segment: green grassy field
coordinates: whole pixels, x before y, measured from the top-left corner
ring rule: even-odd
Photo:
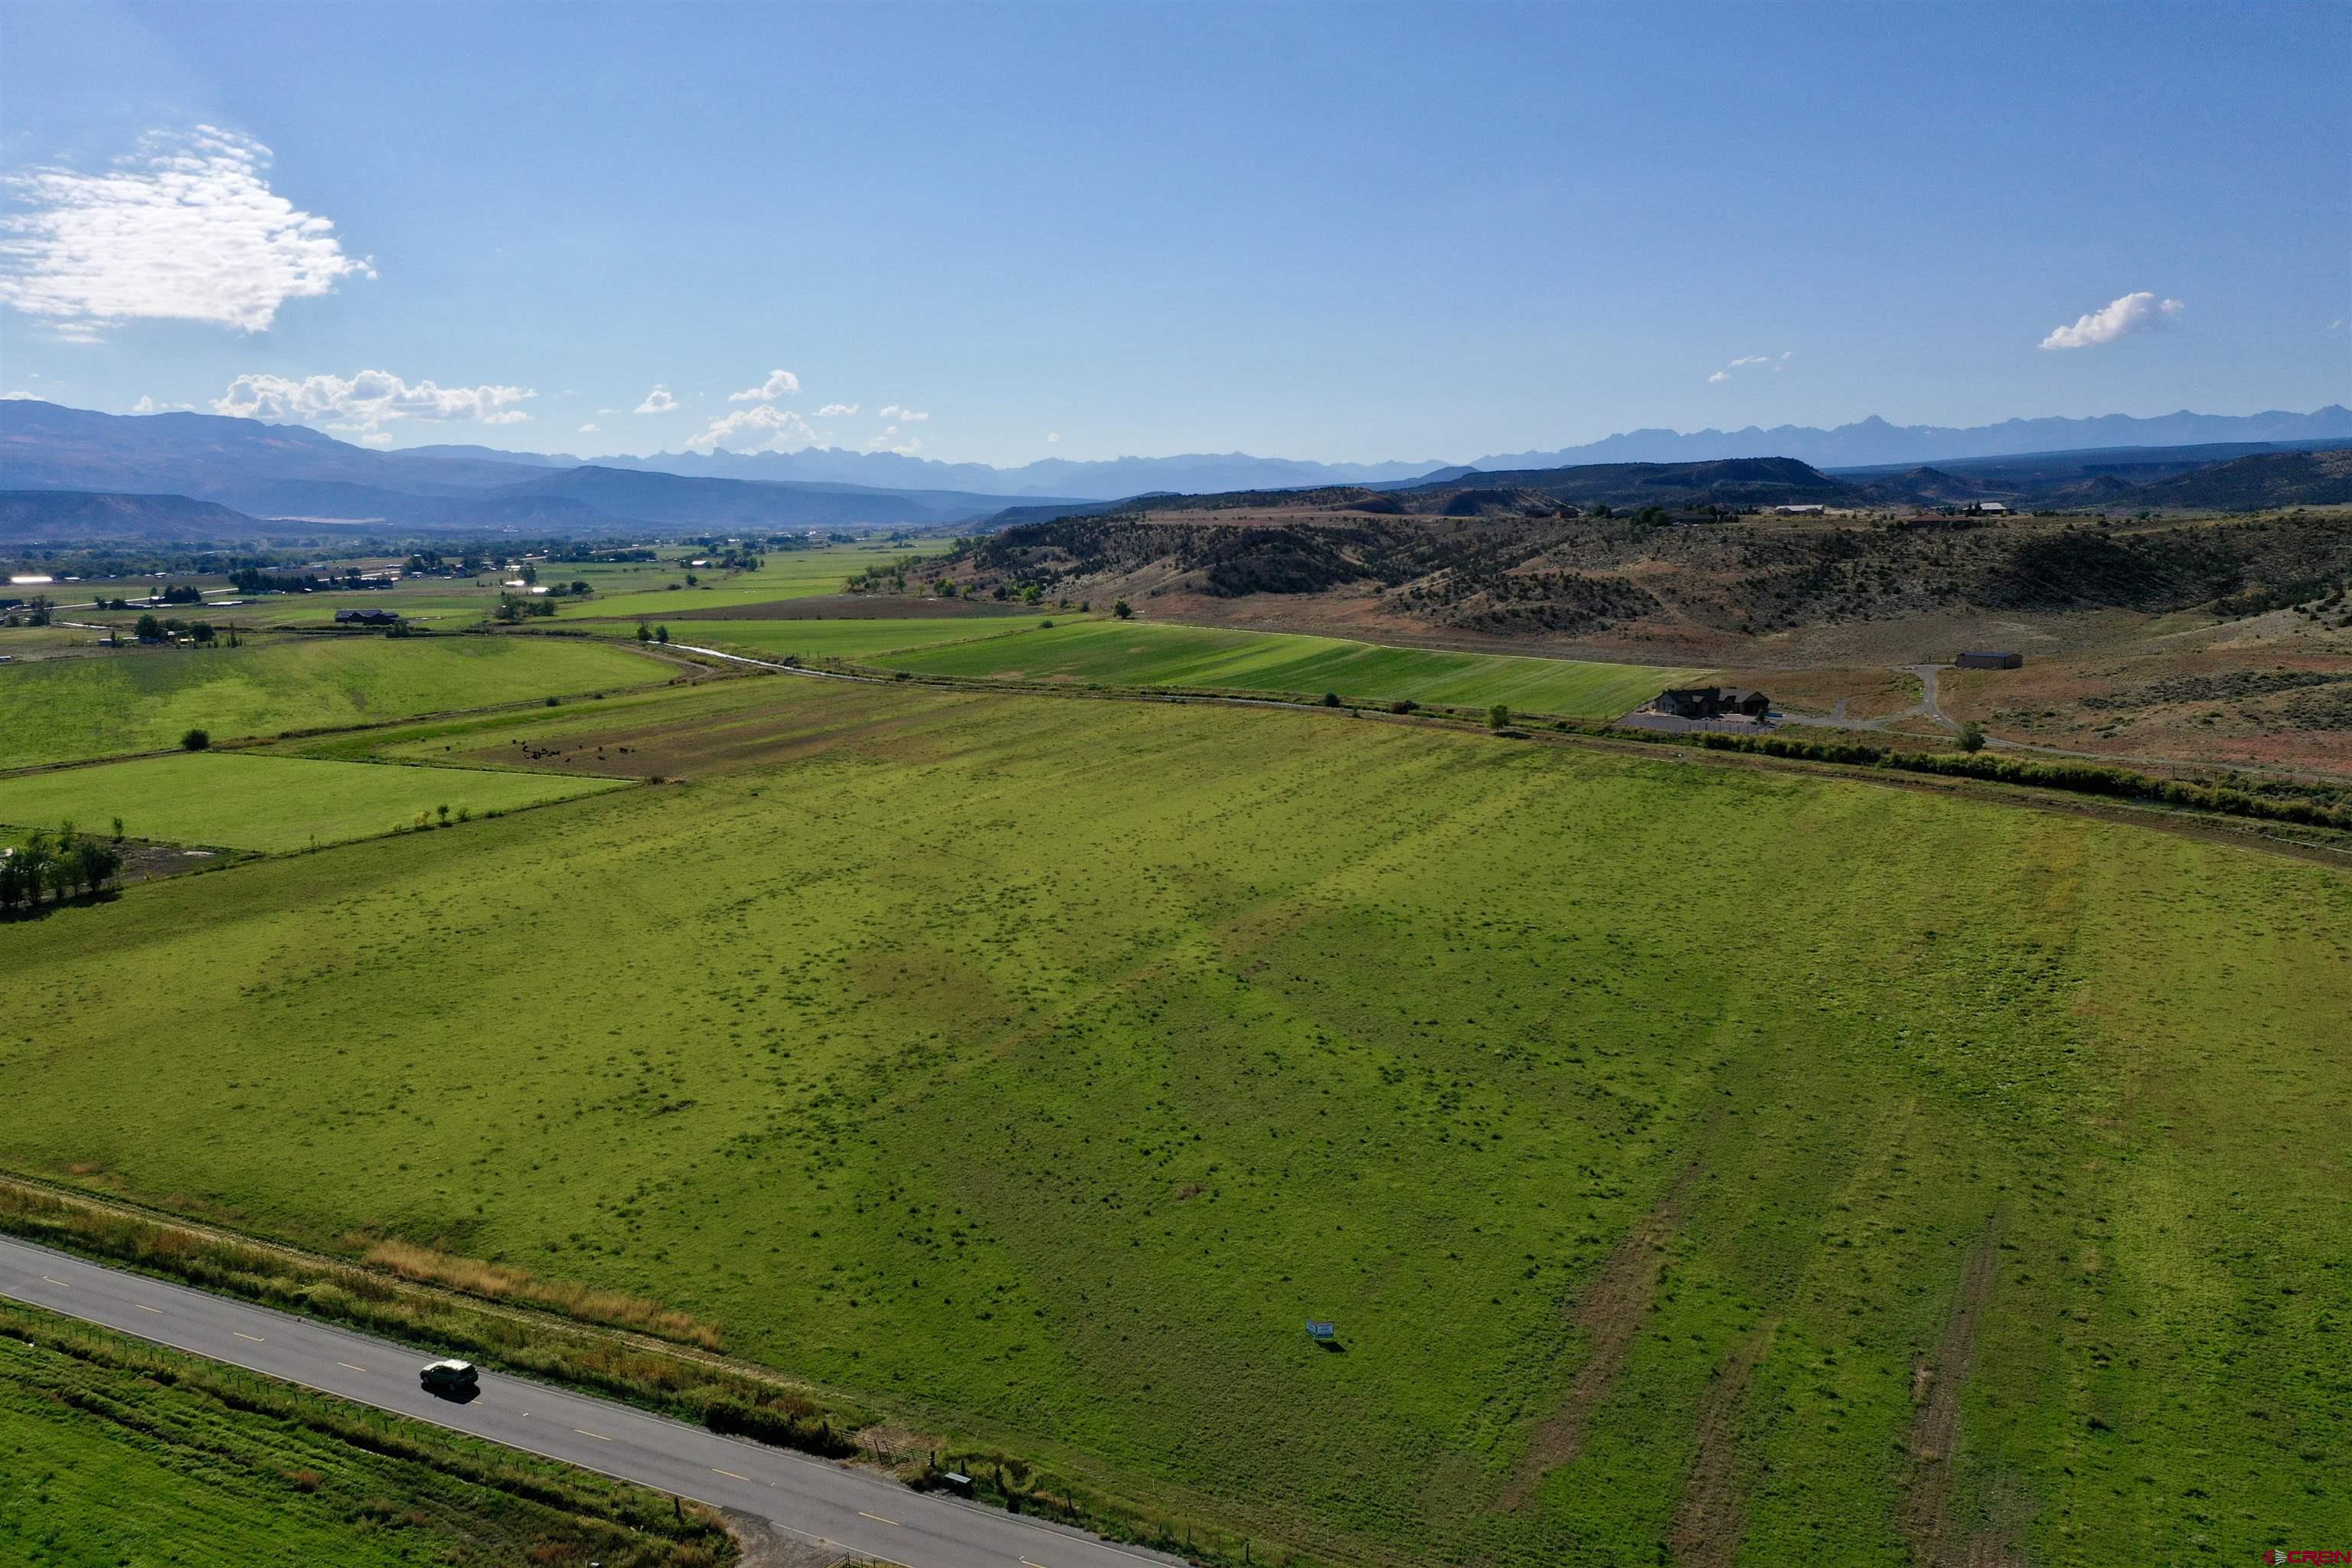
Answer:
[[[917,1432],[988,1440],[1339,1562],[1453,1563],[2159,1562],[2332,1540],[2352,1521],[2343,1259],[2352,1253],[2352,1175],[2327,1151],[2352,1087],[2352,879],[2326,867],[2095,821],[1864,782],[1527,743],[1307,712],[1074,703],[777,679],[501,721],[418,743],[489,749],[526,734],[585,745],[593,719],[694,780],[146,887],[11,931],[11,969],[73,983],[20,988],[0,1029],[0,1164],[170,1203],[329,1249],[365,1230],[664,1301],[722,1327],[730,1349],[870,1399]],[[1344,1352],[1311,1345],[1306,1318],[1336,1319]]]
[[[205,728],[216,743],[238,738],[659,682],[672,673],[662,665],[602,641],[524,637],[260,637],[239,647],[205,650],[128,648],[0,668],[0,768],[171,747],[191,727]]]
[[[885,654],[949,643],[973,643],[1037,628],[1041,624],[1066,622],[1072,617],[1041,615],[1029,616],[855,620],[841,619],[691,620],[663,622],[675,642],[705,646],[757,658],[778,658],[790,654],[806,659],[836,658],[868,662]],[[592,629],[631,640],[635,637],[635,623],[592,626]]]
[[[107,831],[117,817],[131,837],[276,853],[380,835],[414,824],[419,813],[436,817],[441,805],[479,816],[621,786],[610,779],[552,776],[540,773],[370,765],[246,754],[207,752],[177,754],[0,778],[0,822],[20,828],[56,827],[69,820],[84,831]]]
[[[597,597],[565,606],[565,615],[660,617],[685,610],[705,610],[839,593],[846,577],[908,556],[943,553],[950,545],[942,539],[906,543],[837,545],[821,549],[765,552],[759,572],[726,574],[705,570],[695,574],[701,581],[692,587],[683,584],[687,569],[667,563],[675,552],[665,545],[663,567],[607,567],[605,576],[560,564],[543,569],[542,581],[570,580],[575,574],[595,585]]]
[[[717,1529],[675,1521],[668,1500],[417,1423],[398,1420],[0,1300],[0,1560],[26,1568],[181,1563],[259,1568],[385,1568],[418,1564],[601,1562],[612,1568],[702,1568],[733,1560],[732,1546]]]
[[[1500,702],[1517,710],[1565,716],[1614,716],[1703,671],[1380,646],[1318,637],[1108,620],[1057,624],[1054,629],[1013,640],[948,647],[890,658],[883,662],[921,673],[1135,686],[1172,686],[1274,692],[1317,698],[1328,690],[1357,700],[1397,700],[1483,708]]]

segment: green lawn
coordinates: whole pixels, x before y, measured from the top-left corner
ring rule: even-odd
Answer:
[[[1328,690],[1356,700],[1412,700],[1425,703],[1484,708],[1501,702],[1516,710],[1566,716],[1612,716],[1704,671],[1381,646],[1320,637],[1107,620],[1067,623],[1011,640],[952,647],[889,658],[885,663],[922,673],[1134,686],[1210,688],[1318,697]]]
[[[16,989],[0,1034],[0,1163],[330,1248],[361,1227],[664,1301],[722,1325],[730,1348],[872,1401],[918,1432],[1000,1443],[1074,1474],[1343,1562],[1546,1564],[1692,1560],[1866,1565],[1920,1560],[2161,1563],[2335,1539],[2352,1520],[2345,1259],[2352,1250],[2352,1177],[2328,1141],[2352,1090],[2352,879],[2336,869],[2146,830],[1857,781],[1577,750],[1298,712],[1080,703],[776,679],[676,695],[683,741],[649,736],[648,701],[617,711],[647,747],[692,742],[723,697],[730,731],[761,740],[671,784],[152,885],[7,931]],[[1337,1320],[1343,1354],[1307,1342],[1306,1318]]]
[[[5,1301],[0,1304],[0,1559],[18,1568],[138,1568],[173,1563],[261,1568],[391,1568],[457,1563],[604,1563],[611,1568],[706,1568],[733,1556],[719,1532],[677,1522],[667,1499],[417,1423],[402,1421]]]
[[[257,637],[236,649],[125,648],[0,668],[0,768],[171,747],[188,728],[206,728],[215,742],[659,682],[672,673],[662,665],[602,641],[510,637]]]
[[[385,834],[444,805],[479,816],[623,786],[615,780],[532,773],[326,762],[269,756],[207,752],[177,754],[0,778],[0,822],[19,828],[49,827],[71,822],[85,831],[105,832],[120,817],[129,837],[273,853]]]

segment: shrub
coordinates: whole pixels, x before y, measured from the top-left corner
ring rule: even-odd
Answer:
[[[1120,598],[1114,603],[1113,615],[1119,620],[1129,619],[1134,612],[1127,600]]]
[[[1510,713],[1507,705],[1498,703],[1490,708],[1487,714],[1487,723],[1490,729],[1498,731],[1507,727],[1510,721]]]
[[[1389,710],[1393,714],[1404,715],[1416,711],[1419,706],[1417,702],[1412,700],[1398,700],[1390,704]]]
[[[208,749],[210,740],[208,731],[201,728],[190,728],[181,738],[180,743],[184,752],[201,752]]]
[[[1976,721],[1969,721],[1963,723],[1958,734],[1958,742],[1964,752],[1972,754],[1981,751],[1986,743],[1985,731]]]
[[[1338,708],[1342,706],[1342,702],[1339,693],[1327,691],[1321,699],[1321,705],[1329,708]]]

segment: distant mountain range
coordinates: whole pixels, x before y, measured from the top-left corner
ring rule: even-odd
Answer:
[[[202,514],[131,503],[175,497],[264,520],[378,524],[410,531],[606,534],[889,527],[997,526],[1106,508],[1105,502],[1147,495],[1275,494],[1339,488],[1392,493],[1452,484],[1574,500],[1621,500],[1620,489],[1667,504],[1811,500],[1911,505],[2006,498],[2071,506],[2119,501],[2157,482],[2251,454],[2352,440],[2352,412],[2336,405],[2307,414],[2021,420],[1967,429],[1895,426],[1874,418],[1827,431],[1797,426],[1733,432],[1636,431],[1582,447],[1489,457],[1474,465],[1312,463],[1223,454],[1079,463],[1056,458],[1010,469],[839,450],[580,459],[457,445],[380,452],[305,427],[189,413],[120,416],[26,399],[0,400],[0,492],[55,492],[57,501],[16,500],[8,523],[19,539],[45,507],[55,515],[49,537],[95,537],[109,526],[153,537],[197,537]],[[1789,475],[1709,478],[1691,485],[1633,473],[1642,463],[1685,467],[1768,458],[1792,465]],[[2306,490],[2283,479],[2273,493]]]
[[[1792,457],[1823,469],[1950,462],[1965,458],[2112,447],[2352,439],[2352,410],[2334,405],[2308,414],[2277,412],[2239,416],[2179,413],[2157,417],[2038,418],[1969,427],[1893,425],[1874,416],[1832,429],[1795,426],[1691,432],[1645,428],[1556,450],[1490,455],[1471,463],[1414,462],[1328,463],[1229,453],[1083,461],[1052,458],[1004,469],[980,463],[949,463],[893,453],[814,447],[793,452],[623,455],[594,458],[601,467],[750,480],[843,483],[870,488],[941,489],[1013,498],[1055,497],[1112,500],[1153,492],[1202,493],[1351,484],[1406,484],[1447,479],[1470,470],[1507,471],[1621,462],[1687,462],[1745,457]],[[584,462],[572,455],[513,454],[474,445],[407,447],[404,455],[559,468]]]
[[[787,453],[664,453],[599,458],[598,465],[712,478],[832,482],[895,489],[919,488],[1024,498],[1046,496],[1110,500],[1151,492],[1195,493],[1442,479],[1473,468],[1493,472],[1623,462],[1685,462],[1750,457],[1790,457],[1824,469],[1950,462],[1963,458],[2112,447],[2352,439],[2352,410],[2334,405],[2308,414],[2276,412],[2247,416],[2210,416],[2184,412],[2157,417],[2036,418],[1969,427],[1892,425],[1875,416],[1830,429],[1795,426],[1722,431],[1637,430],[1555,450],[1489,455],[1465,464],[1433,460],[1355,464],[1261,458],[1242,453],[1186,455],[1086,462],[1050,458],[1012,468],[819,447]],[[438,457],[573,466],[575,457],[499,453],[481,447],[446,446],[409,449]]]
[[[21,398],[0,401],[0,490],[184,497],[262,518],[383,524],[418,530],[598,533],[941,525],[986,515],[1003,505],[999,495],[783,480],[756,481],[528,459],[474,447],[430,452],[384,452],[354,446],[305,427],[189,413],[124,417]],[[108,513],[68,508],[60,517],[94,520]]]

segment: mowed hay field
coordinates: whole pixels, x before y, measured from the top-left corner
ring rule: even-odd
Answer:
[[[1013,639],[950,647],[891,658],[884,662],[919,673],[1130,686],[1208,688],[1318,697],[1329,690],[1352,699],[1486,707],[1499,702],[1517,710],[1565,716],[1615,716],[1671,687],[1694,681],[1704,671],[1381,646],[1319,637],[1134,622],[1065,623]]]
[[[623,786],[621,779],[550,776],[547,773],[370,764],[247,754],[205,752],[136,759],[0,778],[0,822],[19,828],[56,828],[69,821],[84,831],[105,832],[120,818],[127,834],[142,839],[273,852],[341,842],[412,826],[421,814],[439,822],[439,806],[478,816]]]
[[[897,651],[996,638],[1055,622],[1052,615],[1035,616],[859,620],[846,619],[810,619],[682,620],[663,623],[674,643],[710,647],[751,657],[776,659],[789,656],[808,659],[833,658],[865,661]],[[636,623],[595,626],[598,631],[634,640]]]
[[[672,670],[627,648],[589,639],[494,637],[394,638],[359,637],[259,638],[232,649],[127,648],[0,668],[0,768],[173,747],[188,728],[205,728],[215,743],[252,736],[648,684],[669,679]]]
[[[10,972],[73,982],[17,986],[0,1034],[0,1161],[331,1248],[385,1235],[660,1300],[722,1326],[729,1349],[869,1399],[919,1434],[989,1442],[1337,1563],[2154,1563],[2336,1538],[2352,1520],[2345,1268],[2352,1179],[2331,1140],[2352,1093],[2352,879],[2299,860],[2051,813],[1809,774],[1544,745],[1311,712],[1070,702],[773,678],[637,702],[610,715],[693,779],[132,890],[10,931]],[[604,705],[545,715],[573,746]],[[1307,1318],[1336,1320],[1344,1352],[1311,1345]]]

